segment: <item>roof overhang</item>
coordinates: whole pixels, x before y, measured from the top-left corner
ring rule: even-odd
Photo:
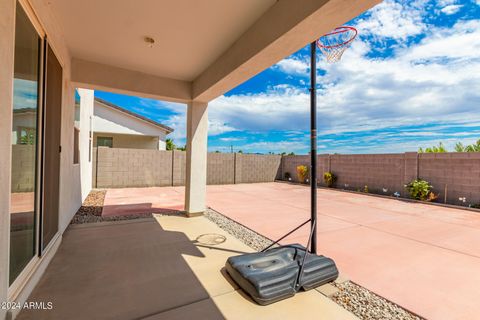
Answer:
[[[352,1],[342,0],[211,0],[207,1],[173,0],[154,1],[146,0],[130,1],[100,0],[49,0],[49,4],[60,25],[73,60],[72,67],[72,80],[81,86],[181,102],[196,100],[205,102],[214,99],[301,48],[323,34],[357,16],[381,0]],[[156,40],[152,48],[144,40],[145,35]]]

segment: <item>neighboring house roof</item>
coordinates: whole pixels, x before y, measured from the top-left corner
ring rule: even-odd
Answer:
[[[30,113],[34,113],[38,110],[35,108],[20,108],[16,109],[13,109],[13,113],[15,114]]]
[[[127,114],[154,125],[165,130],[167,134],[171,133],[175,130],[174,129],[151,119],[138,114],[126,109],[107,101],[97,97],[95,97],[95,101],[96,101],[104,105],[114,109],[116,110]]]

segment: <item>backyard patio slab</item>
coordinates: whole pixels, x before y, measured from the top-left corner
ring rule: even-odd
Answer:
[[[471,299],[480,295],[480,214],[472,211],[431,205],[326,189],[318,189],[318,251],[335,259],[341,272],[359,284],[396,303],[409,310],[429,319],[477,319],[480,314],[480,305]],[[284,183],[258,183],[207,187],[207,202],[210,207],[267,237],[275,239],[310,217],[309,187]],[[123,196],[130,204],[145,203],[146,198],[141,195],[146,189],[112,189],[106,193],[110,205],[115,203],[115,198]],[[145,194],[150,197],[157,192],[161,194],[175,194],[176,208],[182,208],[183,187],[166,188],[148,188]],[[309,229],[304,227],[284,241],[306,243]],[[164,208],[159,198],[154,200],[155,207]],[[137,197],[127,197],[135,190]],[[172,206],[170,199],[166,206]]]
[[[116,222],[95,223],[71,226],[66,232],[57,253],[28,300],[33,301],[48,301],[53,303],[53,310],[23,310],[17,319],[116,319],[147,319],[151,320],[172,319],[311,319],[312,314],[321,315],[323,319],[355,320],[355,316],[315,290],[299,293],[295,297],[264,307],[258,306],[242,293],[223,270],[227,257],[253,251],[204,217],[188,218],[177,216],[157,216],[153,218]],[[226,238],[223,243],[212,245],[207,240],[213,235]]]

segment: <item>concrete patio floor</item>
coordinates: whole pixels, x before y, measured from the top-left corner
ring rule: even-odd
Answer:
[[[474,319],[480,317],[480,305],[474,301],[480,294],[480,214],[460,209],[455,209],[324,189],[318,189],[318,247],[320,252],[335,259],[341,272],[355,282],[398,304],[428,319]],[[309,189],[304,186],[282,183],[262,183],[233,185],[207,186],[208,205],[215,210],[272,239],[279,237],[309,217]],[[135,208],[144,213],[146,207],[153,211],[164,209],[183,209],[183,187],[164,187],[160,188],[115,189],[108,191],[105,200],[104,215],[135,213]],[[300,230],[284,242],[306,243],[308,228]]]
[[[311,319],[312,314],[322,315],[322,319],[335,319],[355,320],[355,316],[315,290],[299,293],[294,297],[266,307],[258,306],[242,293],[223,270],[226,259],[230,256],[251,251],[249,247],[226,233],[204,217],[188,218],[173,216],[158,216],[154,218],[115,222],[97,223],[71,226],[64,235],[61,246],[28,301],[53,302],[53,310],[23,310],[17,319],[147,319],[151,320],[172,319]],[[212,245],[202,239],[209,238],[200,236],[212,234],[223,236],[227,239],[221,244]]]

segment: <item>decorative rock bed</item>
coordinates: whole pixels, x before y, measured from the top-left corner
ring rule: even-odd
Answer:
[[[92,190],[82,205],[73,218],[70,224],[79,224],[100,222],[109,221],[116,221],[138,219],[152,217],[152,212],[127,215],[113,216],[102,216],[102,214],[106,190]],[[172,210],[172,213],[179,213],[175,210]]]

